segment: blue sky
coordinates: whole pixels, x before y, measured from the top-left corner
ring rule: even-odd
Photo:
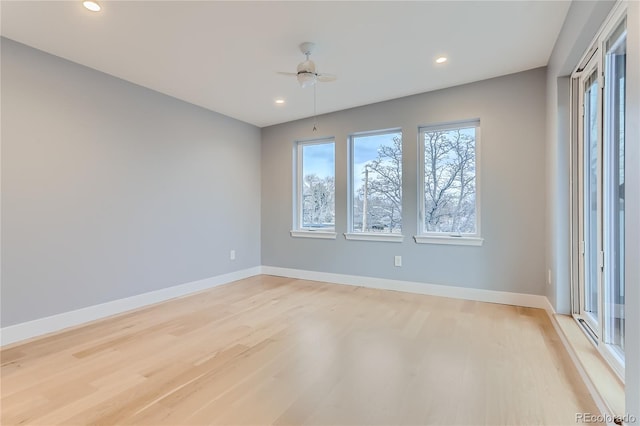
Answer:
[[[393,133],[379,135],[361,136],[355,138],[354,150],[353,177],[353,186],[356,191],[363,184],[364,174],[364,168],[365,164],[377,158],[378,152],[378,148],[383,145],[389,146],[393,146],[393,138],[396,136],[402,137],[401,132]],[[370,179],[372,176],[370,172]]]
[[[392,146],[394,136],[401,136],[400,132],[391,134],[355,136],[354,155],[354,188],[359,188],[362,183],[364,167],[366,163],[377,158],[378,148],[382,145]],[[303,146],[303,166],[305,175],[314,174],[322,178],[329,176],[334,176],[334,155],[335,145],[331,143],[322,143],[318,144],[308,144]]]
[[[332,143],[323,143],[321,144],[312,144],[304,145],[303,150],[303,170],[305,175],[315,174],[321,178],[328,176],[334,176],[334,157],[335,145]]]

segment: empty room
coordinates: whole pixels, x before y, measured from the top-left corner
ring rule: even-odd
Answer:
[[[0,424],[11,425],[640,425],[640,1],[118,1],[112,0],[0,1],[0,92],[1,155]]]

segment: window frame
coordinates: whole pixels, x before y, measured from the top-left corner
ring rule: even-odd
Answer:
[[[603,237],[604,263],[608,266],[604,272],[603,280],[608,284],[615,281],[615,272],[622,273],[623,277],[622,294],[626,294],[624,275],[624,233],[622,240],[622,249],[618,257],[615,256],[616,248],[620,248],[620,240],[615,240],[614,235],[620,236],[620,223],[625,228],[626,210],[622,210],[624,218],[620,222],[620,209],[615,209],[619,195],[618,189],[615,193],[610,188],[619,187],[619,183],[615,176],[620,172],[620,140],[616,135],[616,118],[620,118],[618,109],[620,105],[614,102],[618,93],[613,92],[615,76],[615,71],[619,70],[617,65],[610,62],[614,51],[624,44],[626,49],[628,39],[626,14],[609,34],[603,43],[603,70],[606,83],[603,88],[602,98],[603,106],[603,180],[602,187],[609,190],[603,194]],[[624,348],[609,342],[615,329],[611,321],[611,316],[615,316],[615,311],[620,312],[620,306],[612,302],[614,290],[611,286],[606,286],[603,290],[601,307],[603,312],[602,339],[620,363],[624,366],[625,358]],[[623,119],[623,152],[625,151],[626,137],[627,77],[625,64]],[[622,259],[622,268],[616,271],[613,265],[619,266]],[[623,154],[622,169],[626,175],[624,159]],[[624,317],[625,304],[622,304],[622,317]],[[624,324],[621,338],[624,345]]]
[[[612,10],[609,16],[596,35],[590,47],[583,56],[571,76],[572,84],[571,117],[572,121],[571,150],[571,252],[571,305],[573,317],[618,378],[623,384],[625,377],[625,353],[613,344],[607,342],[610,312],[606,299],[610,290],[612,263],[611,250],[607,243],[611,229],[606,217],[611,204],[608,199],[610,177],[607,163],[611,154],[611,131],[609,91],[612,84],[611,79],[607,72],[607,57],[614,44],[607,48],[607,43],[611,40],[627,39],[626,28],[618,33],[621,26],[626,25],[626,6],[619,2]],[[599,95],[598,100],[599,117],[598,136],[598,154],[599,158],[598,173],[598,243],[597,247],[599,264],[598,273],[598,330],[592,330],[583,311],[584,301],[584,257],[586,252],[582,230],[584,214],[581,195],[585,185],[583,172],[584,134],[582,115],[584,91],[579,84],[582,75],[589,71],[591,62],[598,62]],[[625,108],[625,126],[628,116]]]
[[[323,229],[303,228],[303,196],[302,192],[303,188],[302,181],[304,177],[303,174],[303,147],[306,146],[328,144],[333,144],[334,153],[333,162],[333,167],[334,185],[335,185],[336,163],[336,147],[335,138],[331,136],[319,138],[299,140],[294,142],[292,159],[293,157],[293,198],[292,208],[293,226],[290,235],[296,237],[322,239],[335,239],[337,235],[335,228],[335,220],[336,212],[334,203],[334,227]],[[335,198],[335,186],[334,187],[334,200]]]
[[[402,224],[400,233],[388,233],[358,232],[354,231],[354,178],[353,174],[354,148],[354,143],[356,138],[361,137],[399,133],[403,137],[402,127],[392,128],[352,133],[348,136],[347,141],[348,150],[347,154],[347,230],[344,234],[345,239],[350,240],[368,241],[389,242],[403,242],[404,238],[402,231]],[[402,157],[402,172],[404,175],[404,139],[402,139],[403,156]],[[401,213],[401,223],[403,221]]]
[[[423,125],[418,127],[418,195],[417,199],[418,203],[418,234],[413,237],[417,244],[435,244],[481,246],[484,240],[481,233],[481,134],[481,122],[480,118],[469,119]],[[476,233],[465,233],[427,232],[424,221],[425,215],[425,152],[424,133],[442,130],[454,130],[475,127],[475,201]]]

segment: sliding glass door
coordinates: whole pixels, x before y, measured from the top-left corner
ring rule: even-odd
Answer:
[[[575,175],[576,206],[574,217],[576,223],[577,272],[574,276],[574,316],[581,322],[601,351],[619,373],[624,370],[625,290],[624,262],[625,214],[625,147],[626,79],[626,24],[624,19],[605,36],[598,41],[585,65],[574,73],[574,94],[577,98],[575,116],[577,120],[577,149]]]
[[[613,346],[620,356],[624,354],[624,335],[625,323],[624,319],[625,303],[624,281],[625,189],[625,134],[626,74],[626,33],[624,25],[620,25],[606,42],[604,107],[604,138],[605,142],[603,156],[604,160],[603,169],[605,196],[603,203],[603,220],[605,264],[604,289],[604,323],[603,338],[605,343]]]
[[[598,75],[599,69],[599,61],[594,61],[585,76],[581,78],[581,86],[583,90],[583,115],[582,120],[583,142],[582,146],[583,158],[582,170],[583,188],[582,206],[583,214],[582,245],[584,253],[582,261],[582,266],[584,270],[584,279],[582,303],[582,313],[594,333],[599,334],[599,284],[600,266],[598,261],[600,240],[599,213],[598,209],[600,192],[599,186],[601,163],[599,137],[600,121],[599,96],[600,92]]]

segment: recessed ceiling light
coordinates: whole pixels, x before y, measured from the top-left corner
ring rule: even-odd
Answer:
[[[281,105],[285,103],[285,100],[283,99],[276,99],[275,102],[276,104]]]
[[[443,56],[439,57],[435,60],[436,63],[441,64],[447,61],[447,58]]]
[[[86,0],[84,1],[83,2],[83,6],[87,9],[94,12],[97,12],[101,10],[101,6],[99,5],[97,1],[93,0]]]

